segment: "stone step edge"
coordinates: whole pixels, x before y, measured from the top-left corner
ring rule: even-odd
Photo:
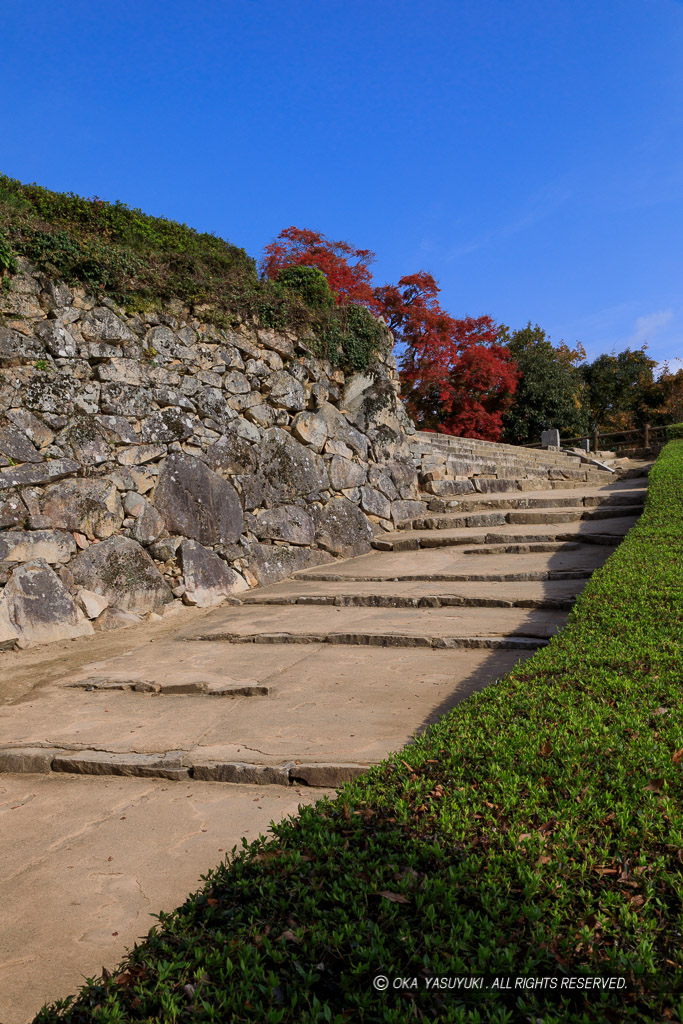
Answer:
[[[424,595],[420,597],[375,594],[377,595],[304,595],[256,598],[244,603],[262,605],[299,606],[371,607],[386,608],[412,608],[417,609],[447,607],[484,607],[571,610],[575,602],[575,598],[527,598],[511,599],[476,597],[456,595]]]
[[[70,683],[66,687],[88,691],[126,691],[147,694],[151,693],[163,696],[180,695],[201,695],[217,697],[234,696],[244,696],[248,697],[267,696],[272,693],[272,687],[265,684],[253,683],[236,683],[215,687],[209,682],[162,683],[138,679],[118,680],[105,677],[90,677],[86,679]]]
[[[189,753],[175,751],[168,754],[123,754],[97,750],[37,747],[0,748],[0,774],[64,774],[158,778],[173,781],[208,781],[252,785],[305,785],[318,788],[334,788],[361,775],[373,765],[350,762],[328,762],[288,761],[280,765],[263,765],[237,761],[193,760]]]
[[[562,497],[549,494],[545,497],[528,497],[522,492],[511,495],[492,495],[468,494],[447,498],[440,498],[430,495],[424,495],[430,513],[434,515],[462,514],[509,509],[544,511],[570,507],[583,508],[597,508],[614,503],[614,507],[630,504],[634,506],[644,506],[646,498],[646,488],[632,488],[639,493],[624,494],[622,491],[595,495],[573,495]],[[412,520],[403,520],[402,523],[408,523]]]
[[[473,510],[465,508],[440,512],[432,511],[407,520],[402,521],[398,524],[396,532],[427,529],[475,529],[487,525],[481,522],[470,524],[469,519],[479,519],[484,516],[502,515],[507,523],[507,516],[511,514],[548,515],[573,515],[575,522],[597,520],[607,518],[622,518],[642,514],[644,503],[637,502],[632,504],[622,503],[612,505],[606,504],[581,506],[513,507],[488,508]],[[531,523],[528,525],[546,525]]]
[[[298,644],[305,645],[316,644],[362,646],[426,648],[433,649],[504,649],[523,650],[536,649],[548,644],[548,638],[529,635],[507,636],[436,636],[365,632],[332,632],[316,634],[282,632],[245,634],[224,632],[188,637],[185,642],[199,641],[238,644],[275,645],[280,644]]]
[[[297,581],[328,582],[343,582],[347,583],[362,582],[384,583],[399,582],[445,582],[449,583],[468,582],[535,582],[589,579],[595,570],[591,569],[561,570],[531,570],[527,572],[493,573],[474,574],[470,573],[443,573],[401,574],[390,576],[383,576],[363,574],[347,575],[328,573],[319,573],[309,576],[294,574],[293,578]]]
[[[527,553],[575,550],[585,544],[618,544],[623,540],[625,535],[609,534],[577,534],[555,535],[550,540],[540,537],[536,540],[527,540],[522,537],[518,540],[512,541],[491,540],[487,538],[477,537],[470,538],[441,536],[437,533],[431,536],[426,530],[427,536],[396,541],[381,539],[376,540],[373,545],[377,551],[394,552],[435,549],[446,547],[463,547],[463,554],[487,553],[486,549],[492,548],[494,553],[504,553],[509,547],[509,553],[519,553],[522,547],[526,547]],[[479,545],[468,548],[467,545]]]

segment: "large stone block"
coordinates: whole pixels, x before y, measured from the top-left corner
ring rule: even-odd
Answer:
[[[311,412],[299,412],[292,421],[292,433],[298,440],[312,448],[317,452],[321,451],[328,437],[328,426],[325,417],[317,413]]]
[[[168,457],[163,464],[153,500],[155,506],[161,514],[170,533],[196,540],[205,545],[230,543],[237,540],[243,529],[243,510],[238,494],[232,485],[193,456],[175,454]]]
[[[194,419],[187,413],[173,407],[169,407],[159,411],[155,412],[143,421],[141,436],[143,443],[169,443],[185,440],[192,436],[194,429]]]
[[[32,336],[28,337],[14,330],[0,326],[0,367],[10,367],[31,364],[40,357],[45,355],[45,349],[39,340]]]
[[[330,465],[330,478],[332,489],[339,491],[360,486],[365,483],[367,473],[365,465],[350,460],[334,454],[331,460]]]
[[[55,459],[37,465],[33,464],[25,464],[21,466],[8,468],[0,471],[0,490],[18,486],[41,486],[71,475],[77,472],[81,468],[76,461],[69,459]]]
[[[290,502],[295,498],[318,493],[329,488],[329,476],[325,462],[321,457],[299,443],[288,432],[276,427],[266,431],[263,443],[259,450],[259,472],[264,482],[264,489],[267,496],[277,504]]]
[[[81,325],[81,330],[84,338],[89,341],[97,341],[108,342],[121,345],[137,342],[137,338],[130,329],[119,317],[106,307],[96,307],[83,318]]]
[[[308,513],[300,507],[291,504],[262,512],[258,517],[253,528],[255,535],[261,539],[282,540],[297,545],[310,546],[314,541],[315,531],[313,521]]]
[[[286,371],[282,370],[272,374],[268,381],[270,385],[270,403],[277,407],[293,411],[304,410],[306,403],[304,389],[299,381]]]
[[[379,491],[371,487],[365,486],[361,488],[361,508],[369,514],[388,520],[391,516],[391,502]]]
[[[0,453],[17,463],[38,463],[43,461],[43,457],[36,449],[24,432],[13,427],[0,428]]]
[[[38,643],[67,639],[93,633],[92,627],[59,579],[44,559],[39,559],[15,569],[0,596],[0,641],[16,638]]]
[[[50,564],[67,563],[76,552],[76,544],[70,533],[53,530],[36,530],[23,532],[3,532],[0,536],[0,562],[31,562],[40,559]]]
[[[79,555],[69,566],[78,585],[108,598],[111,605],[126,611],[141,613],[155,610],[172,600],[171,592],[152,560],[138,543],[129,538],[117,536],[90,547]]]
[[[209,607],[220,604],[228,597],[249,589],[246,581],[221,558],[195,541],[184,539],[178,550],[180,564],[182,568],[186,592],[183,599],[185,603],[201,607]]]
[[[343,497],[337,497],[328,502],[324,507],[313,510],[313,516],[316,532],[315,537],[318,544],[323,548],[333,554],[345,557],[351,557],[370,550],[373,537],[373,531],[365,515],[354,503]]]
[[[297,571],[333,561],[332,556],[323,550],[300,547],[254,543],[252,551],[252,557],[248,566],[261,585],[267,585],[288,577]]]
[[[228,429],[222,437],[213,445],[209,447],[206,453],[206,461],[211,469],[230,475],[237,474],[253,473],[256,469],[258,462],[257,453],[252,443],[246,440],[233,430]]]
[[[48,517],[55,528],[80,532],[90,539],[106,539],[119,530],[123,520],[123,511],[115,483],[106,479],[76,478],[54,484],[46,489],[41,504],[41,513]]]

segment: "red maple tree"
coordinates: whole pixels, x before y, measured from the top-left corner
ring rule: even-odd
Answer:
[[[291,226],[282,230],[275,240],[265,247],[261,266],[264,273],[272,279],[277,279],[279,272],[286,267],[301,265],[318,267],[325,276],[337,304],[357,303],[373,307],[372,275],[369,266],[377,259],[372,251],[355,248],[345,241],[332,241],[319,232]]]
[[[394,334],[401,350],[400,365],[404,396],[409,413],[420,428],[454,435],[496,440],[501,436],[503,414],[512,401],[519,374],[507,348],[498,342],[499,329],[490,316],[455,319],[443,309],[438,298],[440,288],[432,275],[423,271],[401,278],[396,285],[373,286],[369,268],[376,256],[369,250],[354,249],[349,243],[331,241],[319,232],[289,227],[266,247],[262,267],[268,277],[275,278],[284,267],[295,265],[317,266],[324,274],[338,304],[355,303],[367,306],[374,314],[382,316]]]

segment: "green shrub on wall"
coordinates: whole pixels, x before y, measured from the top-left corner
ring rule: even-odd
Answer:
[[[317,268],[291,267],[281,273],[277,281],[259,277],[255,262],[244,250],[219,237],[164,218],[152,217],[121,202],[108,203],[98,198],[86,199],[70,193],[57,193],[0,175],[0,276],[16,271],[16,256],[24,256],[48,275],[101,295],[107,295],[131,312],[163,307],[178,299],[189,311],[222,328],[249,322],[271,329],[313,335],[312,347],[344,369],[367,369],[377,350],[382,331],[365,307],[336,307],[326,279]]]

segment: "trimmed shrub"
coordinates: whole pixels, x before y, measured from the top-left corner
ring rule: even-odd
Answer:
[[[683,423],[667,425],[666,430],[666,440],[671,441],[677,439],[683,439]]]

